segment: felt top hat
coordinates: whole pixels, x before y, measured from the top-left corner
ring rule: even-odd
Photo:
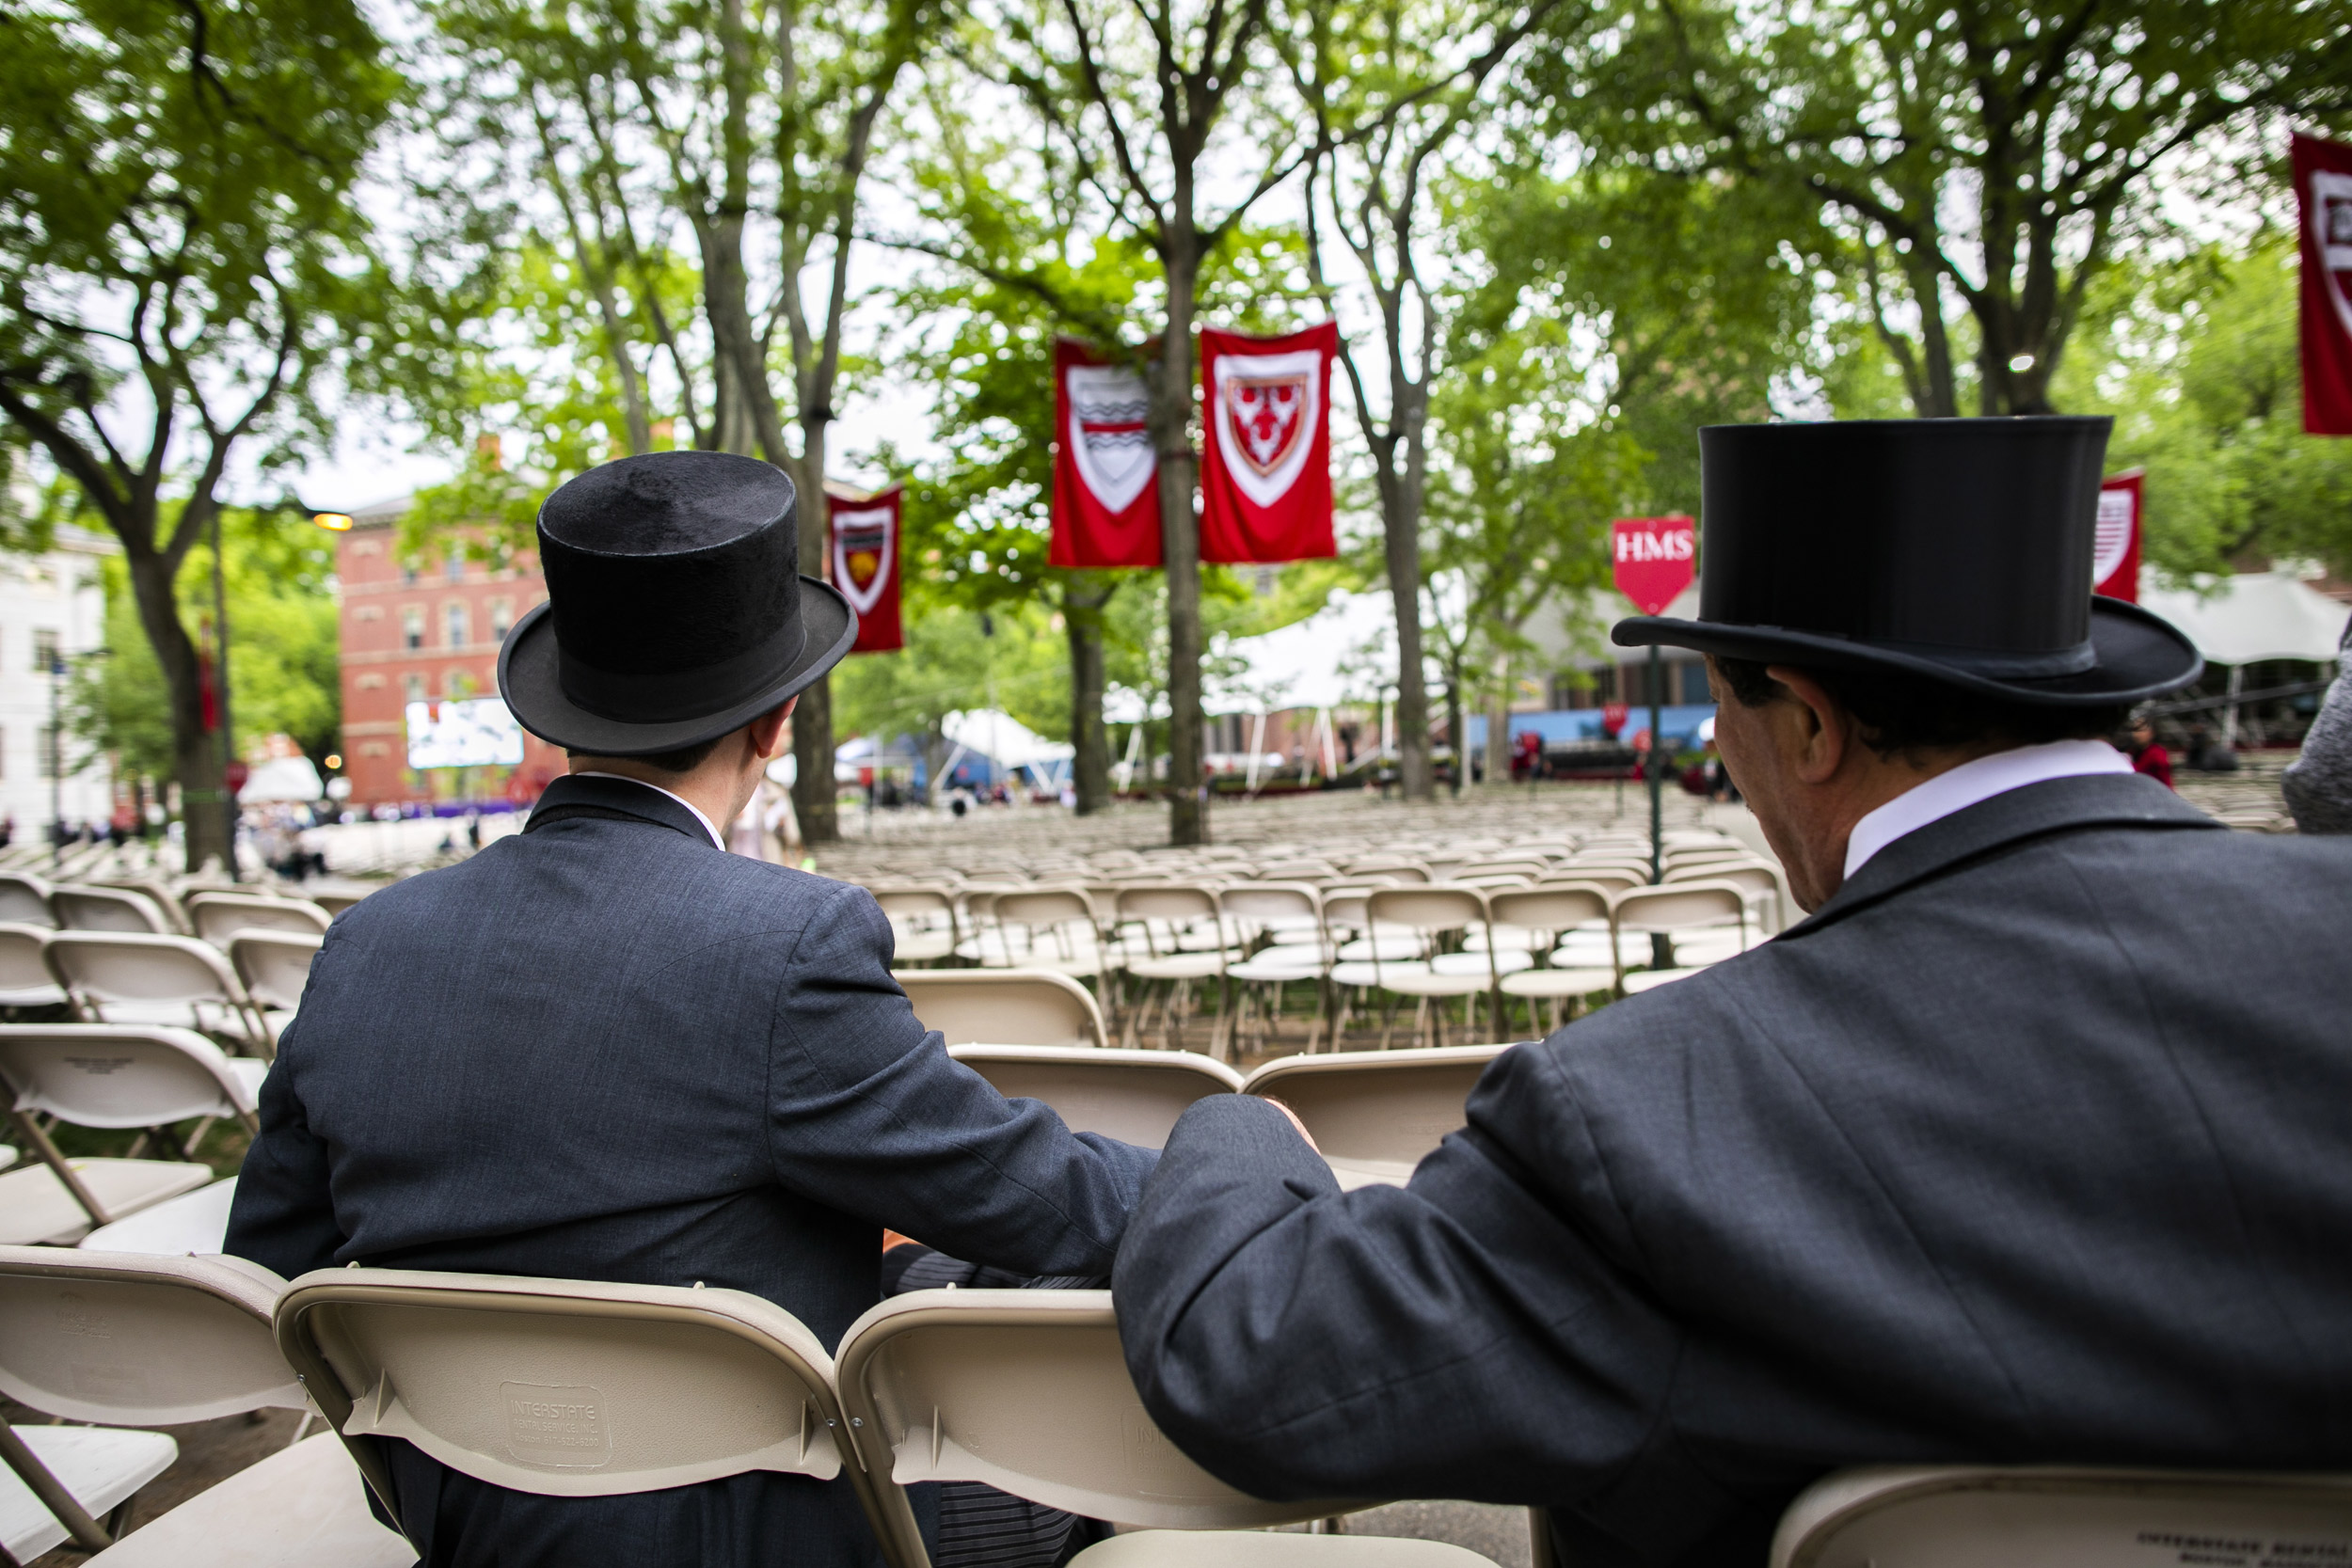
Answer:
[[[727,734],[804,689],[842,657],[855,640],[856,618],[839,591],[798,573],[796,496],[787,477],[753,457],[706,451],[668,451],[628,457],[587,470],[554,490],[539,511],[536,538],[550,597],[514,626],[499,657],[500,690],[523,727],[554,745],[595,754],[628,757],[678,750]]]
[[[1617,622],[1612,636],[1620,646],[1667,644],[1745,660],[1923,676],[1948,686],[2035,705],[2124,705],[2189,684],[2202,672],[2202,657],[2176,627],[2138,607],[2091,593],[2096,514],[2109,420],[2079,416],[1723,425],[1700,430],[1703,507],[1699,618],[1635,617]]]

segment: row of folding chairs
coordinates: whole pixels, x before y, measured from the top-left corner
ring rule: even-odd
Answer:
[[[317,933],[243,927],[227,938],[222,948],[192,937],[149,932],[64,931],[10,923],[0,927],[0,1006],[21,1008],[65,1006],[85,1022],[196,1028],[238,1042],[262,1057],[273,1056],[277,1038],[298,1006],[309,970],[325,939]]]
[[[225,948],[229,938],[240,930],[257,928],[322,935],[334,915],[358,900],[359,892],[321,892],[311,897],[294,898],[234,884],[189,883],[176,892],[159,879],[125,879],[92,884],[50,883],[27,874],[0,874],[0,922],[77,930],[193,936]]]

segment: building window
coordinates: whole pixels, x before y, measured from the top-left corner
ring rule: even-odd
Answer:
[[[382,689],[386,684],[386,677],[380,673],[363,673],[358,677],[357,688],[361,690],[370,690]]]
[[[463,581],[465,555],[464,545],[453,546],[446,560],[446,573],[448,581],[454,583]]]
[[[463,602],[453,602],[445,606],[446,639],[448,647],[460,648],[470,642],[470,620],[468,608]]]
[[[358,607],[355,611],[355,620],[358,622],[373,622],[381,620],[383,616],[383,608],[377,604]]]
[[[409,650],[419,650],[423,646],[424,635],[424,613],[421,606],[405,606],[402,610],[403,635],[403,646]]]
[[[511,598],[498,598],[490,601],[488,605],[489,626],[492,641],[503,642],[513,624],[513,602]]]
[[[412,673],[405,676],[405,701],[411,704],[420,703],[426,701],[425,677],[418,673]]]
[[[33,631],[32,669],[36,673],[54,673],[59,662],[59,634],[55,628],[38,628]]]
[[[451,669],[444,673],[443,691],[446,700],[462,700],[471,695],[475,687],[474,679],[469,672],[461,669]]]

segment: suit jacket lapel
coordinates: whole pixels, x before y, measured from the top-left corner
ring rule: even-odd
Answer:
[[[2049,780],[1994,796],[1898,839],[1871,858],[1830,900],[1779,940],[1800,937],[1930,879],[2028,840],[2086,828],[2122,826],[2155,830],[2227,830],[2161,784],[2143,777],[2109,774]]]
[[[615,777],[583,777],[565,774],[551,783],[539,800],[523,832],[530,832],[555,822],[579,817],[634,819],[673,830],[707,847],[715,847],[707,830],[688,808],[653,787]]]

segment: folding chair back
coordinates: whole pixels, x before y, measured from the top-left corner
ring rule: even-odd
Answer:
[[[913,1004],[915,1014],[927,1028],[939,1030],[949,1044],[1105,1046],[1108,1040],[1102,1012],[1094,998],[1073,979],[1049,971],[1015,970],[907,971],[895,975]]]
[[[290,1011],[298,1007],[312,964],[325,941],[321,934],[248,928],[229,939],[228,946],[230,961],[252,1000],[263,1007]]]
[[[225,950],[232,934],[241,929],[259,929],[323,936],[331,919],[323,909],[305,900],[269,897],[245,894],[201,893],[189,896],[186,907],[196,936]]]
[[[51,906],[51,887],[43,879],[17,873],[0,873],[0,922],[54,928],[58,923]]]
[[[1459,886],[1429,885],[1375,889],[1367,896],[1367,914],[1375,926],[1389,924],[1410,927],[1423,931],[1461,929],[1487,923],[1486,902],[1477,890]]]
[[[2181,1561],[2341,1561],[2352,1554],[2352,1476],[2149,1471],[2060,1467],[1875,1466],[1837,1471],[1803,1493],[1783,1515],[1769,1558],[1771,1568],[1866,1568],[1872,1562],[1913,1568],[2167,1568]]]
[[[842,1342],[838,1379],[850,1433],[868,1472],[898,1483],[882,1491],[885,1550],[901,1568],[927,1560],[901,1487],[923,1481],[977,1481],[1039,1503],[1120,1524],[1179,1528],[1246,1528],[1335,1513],[1347,1505],[1328,1501],[1266,1502],[1249,1497],[1200,1469],[1165,1436],[1142,1406],[1127,1371],[1107,1291],[917,1291],[887,1300],[863,1315]]]
[[[1238,922],[1262,926],[1308,924],[1320,930],[1322,923],[1321,899],[1313,887],[1300,883],[1260,882],[1240,884],[1221,891],[1218,900],[1225,915]]]
[[[57,980],[78,995],[96,1004],[215,1005],[237,1011],[247,1004],[241,986],[223,954],[196,939],[155,933],[116,933],[75,929],[57,932],[44,951]]]
[[[114,876],[91,879],[88,885],[135,893],[145,897],[165,916],[168,929],[180,934],[188,934],[192,929],[185,918],[181,900],[166,881],[156,877]]]
[[[977,1071],[1005,1096],[1035,1099],[1048,1104],[1073,1132],[1093,1132],[1143,1147],[1162,1148],[1177,1118],[1195,1101],[1211,1095],[1239,1091],[1242,1075],[1208,1056],[1187,1052],[1067,1046],[963,1045],[950,1048],[950,1054]]]
[[[1121,922],[1130,921],[1191,922],[1203,919],[1216,921],[1220,913],[1217,895],[1201,886],[1163,882],[1140,886],[1122,886],[1118,895],[1117,918]]]
[[[49,1415],[103,1425],[183,1424],[263,1408],[302,1409],[305,1396],[275,1343],[270,1312],[285,1282],[259,1265],[228,1258],[157,1258],[36,1247],[0,1246],[0,1392]]]
[[[44,926],[0,924],[0,1006],[51,1006],[62,1004],[67,998],[49,969],[43,952],[52,929]]]
[[[1646,872],[1617,867],[1571,864],[1554,867],[1536,884],[1540,887],[1565,886],[1594,886],[1614,895],[1649,884]]]
[[[1052,927],[1077,922],[1092,929],[1093,906],[1083,889],[1057,888],[999,894],[993,908],[993,917],[1001,924],[1014,924],[1033,927]]]
[[[1594,885],[1554,884],[1538,888],[1493,892],[1489,896],[1489,911],[1495,924],[1562,934],[1593,921],[1608,921],[1612,910],[1608,889]]]
[[[329,891],[322,889],[310,894],[310,901],[315,904],[326,913],[330,920],[364,898],[368,894],[362,891],[342,890]]]
[[[1664,884],[1631,890],[1620,895],[1615,904],[1615,915],[1620,930],[1669,932],[1700,927],[1737,923],[1745,930],[1746,904],[1740,887],[1711,882]]]
[[[1379,1183],[1403,1184],[1422,1159],[1438,1148],[1445,1135],[1465,1126],[1465,1102],[1488,1063],[1510,1047],[1503,1043],[1291,1056],[1265,1063],[1247,1077],[1241,1092],[1282,1100],[1308,1129],[1344,1189]]]
[[[174,934],[173,923],[143,895],[114,888],[59,885],[51,891],[51,905],[59,927],[72,930],[99,932]]]
[[[854,1465],[843,1465],[831,1360],[812,1332],[779,1306],[743,1291],[380,1269],[319,1270],[294,1280],[276,1307],[278,1346],[367,1474],[382,1474],[367,1437],[400,1437],[458,1472],[512,1490],[551,1497],[609,1497],[686,1485],[759,1470],[831,1479],[847,1468],[862,1496],[866,1487]]]
[[[78,1126],[104,1129],[151,1128],[199,1117],[231,1117],[254,1128],[256,1105],[252,1088],[217,1044],[185,1029],[69,1024],[0,1024],[0,1075],[20,1112],[52,1115]]]

